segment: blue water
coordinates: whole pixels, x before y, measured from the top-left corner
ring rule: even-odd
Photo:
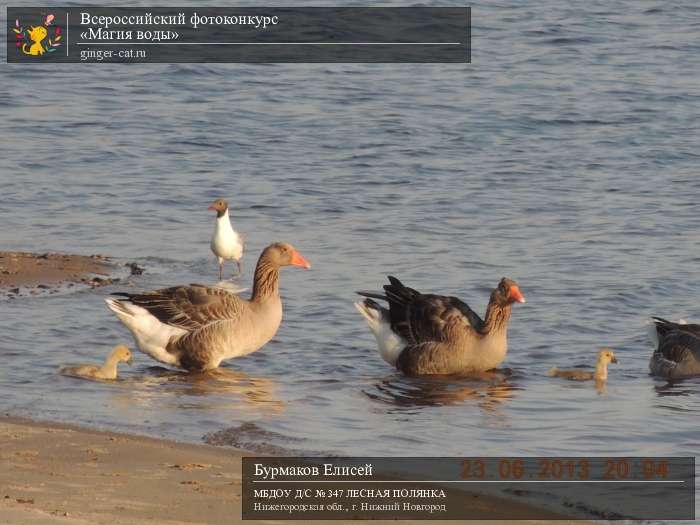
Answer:
[[[700,379],[671,384],[648,375],[647,317],[700,319],[700,215],[698,211],[700,144],[700,6],[694,1],[644,1],[565,3],[541,1],[473,3],[473,48],[471,65],[67,65],[42,68],[3,64],[0,86],[0,222],[0,249],[109,254],[119,262],[136,261],[148,271],[132,281],[136,290],[217,279],[217,267],[208,246],[214,220],[206,208],[216,196],[230,199],[234,226],[247,237],[242,284],[248,286],[259,251],[275,239],[292,242],[313,265],[313,270],[285,269],[281,278],[286,317],[276,339],[256,354],[226,364],[219,375],[189,376],[164,370],[142,353],[116,384],[93,383],[57,375],[60,363],[100,360],[116,342],[131,342],[128,333],[104,306],[102,298],[124,286],[0,302],[0,411],[194,441],[216,432],[220,442],[273,451],[379,455],[696,455],[699,448]],[[458,295],[482,313],[490,291],[503,275],[516,279],[529,302],[514,307],[506,365],[513,375],[493,382],[402,378],[377,356],[374,340],[352,305],[354,290],[378,288],[391,273],[418,290]],[[612,346],[621,363],[611,366],[607,392],[545,376],[549,367],[593,364],[598,346]]]

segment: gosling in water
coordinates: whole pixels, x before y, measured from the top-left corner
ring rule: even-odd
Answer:
[[[75,376],[96,379],[104,379],[113,380],[117,378],[117,365],[121,362],[125,362],[129,365],[132,365],[133,360],[131,352],[126,346],[118,345],[110,353],[103,366],[91,365],[76,365],[61,367],[60,372],[65,375]]]
[[[571,370],[560,370],[555,367],[549,370],[548,375],[554,377],[560,377],[572,380],[581,381],[596,380],[596,382],[606,382],[608,375],[607,367],[609,363],[618,363],[613,351],[608,348],[602,348],[598,353],[597,363],[595,372],[575,369]]]

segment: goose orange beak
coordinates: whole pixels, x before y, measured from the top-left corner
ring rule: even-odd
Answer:
[[[291,257],[290,264],[293,265],[302,267],[306,269],[311,269],[311,264],[298,252],[294,250]]]
[[[513,300],[520,303],[525,303],[526,301],[523,295],[517,286],[512,286],[510,289],[509,293],[509,297]]]

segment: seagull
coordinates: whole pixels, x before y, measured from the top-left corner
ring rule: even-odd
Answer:
[[[223,266],[226,259],[233,260],[236,262],[238,272],[232,276],[237,278],[241,273],[241,267],[240,260],[243,254],[243,241],[239,233],[234,230],[231,224],[229,216],[229,206],[226,200],[220,198],[210,205],[208,209],[217,212],[217,218],[214,233],[212,237],[210,246],[212,251],[218,259],[219,265],[219,279],[223,280]]]

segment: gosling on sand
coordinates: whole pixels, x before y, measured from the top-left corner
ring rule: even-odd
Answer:
[[[595,379],[597,383],[607,381],[608,372],[607,367],[609,363],[618,363],[613,351],[608,348],[602,348],[598,353],[597,362],[595,372],[577,369],[565,370],[556,369],[556,367],[549,370],[548,375],[554,377],[560,377],[577,381],[586,381]]]
[[[120,362],[125,362],[131,366],[133,362],[132,354],[127,346],[119,345],[113,348],[102,367],[95,365],[75,365],[65,366],[60,369],[61,374],[96,379],[103,379],[112,380],[117,379],[117,367]]]

